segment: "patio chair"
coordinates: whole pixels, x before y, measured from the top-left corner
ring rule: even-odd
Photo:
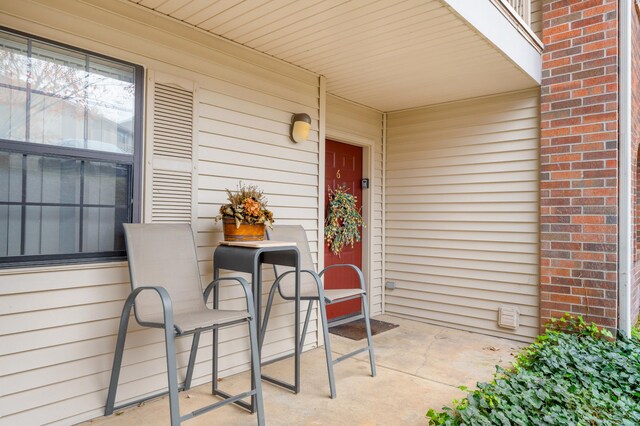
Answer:
[[[190,224],[124,224],[132,291],[125,302],[120,321],[114,360],[105,410],[105,415],[111,415],[114,410],[169,393],[171,425],[176,425],[183,421],[230,403],[239,403],[241,399],[255,395],[258,424],[263,425],[264,419],[260,372],[260,364],[253,298],[250,285],[243,278],[222,278],[209,284],[203,294],[197,260],[194,237]],[[251,351],[252,376],[258,379],[252,380],[252,390],[222,400],[181,417],[179,409],[178,391],[190,389],[200,333],[244,322],[248,322]],[[142,326],[164,328],[168,381],[168,391],[114,407],[116,392],[122,361],[127,328],[132,307],[134,307],[135,319]],[[246,296],[247,311],[209,309],[206,304],[209,294],[223,279],[240,283]],[[179,389],[177,378],[175,338],[189,335],[193,337],[184,384]],[[216,368],[216,354],[214,353],[213,368]]]
[[[336,398],[336,393],[333,369],[333,365],[362,352],[368,351],[371,373],[372,377],[376,377],[376,371],[368,307],[367,294],[362,271],[357,266],[350,264],[340,264],[332,265],[324,269],[320,273],[316,272],[305,231],[302,226],[288,225],[284,226],[274,226],[272,230],[267,230],[267,239],[279,241],[292,241],[296,243],[300,253],[300,267],[301,271],[300,298],[309,302],[300,343],[300,351],[302,351],[314,301],[318,301],[320,309],[331,398]],[[326,305],[342,302],[360,297],[363,314],[353,318],[353,320],[364,317],[367,335],[367,346],[348,353],[334,360],[332,359],[326,310]],[[274,265],[276,279],[270,291],[263,322],[260,332],[260,346],[262,346],[276,289],[284,300],[293,300],[295,296],[295,282],[292,275],[293,268]],[[323,289],[322,277],[329,269],[340,268],[349,269],[358,275],[360,287],[349,289]]]

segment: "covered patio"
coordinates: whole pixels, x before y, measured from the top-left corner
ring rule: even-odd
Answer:
[[[112,132],[133,147],[127,156],[42,143],[11,135],[0,138],[5,157],[14,159],[17,178],[26,189],[27,158],[62,157],[79,165],[98,160],[130,172],[118,189],[129,217],[90,222],[77,212],[71,242],[84,245],[84,223],[115,229],[122,223],[190,223],[194,231],[202,284],[206,286],[214,272],[213,254],[222,238],[222,227],[213,220],[230,189],[243,182],[260,186],[279,225],[302,225],[317,270],[325,268],[324,231],[328,176],[328,140],[355,147],[362,156],[352,162],[363,167],[357,181],[362,190],[362,265],[372,317],[401,325],[374,338],[379,377],[370,378],[363,354],[336,367],[337,400],[329,398],[319,311],[312,311],[302,358],[302,392],[297,395],[264,383],[266,416],[268,424],[424,423],[425,412],[463,394],[457,387],[491,379],[495,364],[510,363],[512,350],[533,339],[539,331],[539,148],[541,59],[540,0],[522,2],[441,0],[364,2],[332,0],[308,6],[302,1],[113,0],[22,1],[0,0],[0,22],[8,52],[18,44],[19,58],[32,59],[30,45],[45,46],[47,64],[82,56],[84,63],[105,59],[113,71],[125,67],[133,106],[121,123],[103,121],[118,130],[133,126],[134,132]],[[120,313],[130,291],[129,272],[120,234],[109,233],[108,248],[95,253],[66,248],[34,233],[31,252],[26,231],[40,228],[41,218],[29,219],[26,194],[20,201],[0,200],[20,207],[19,224],[0,272],[1,317],[0,386],[3,405],[0,417],[9,424],[166,423],[168,406],[161,400],[103,419]],[[161,392],[167,386],[163,333],[131,325],[128,334],[117,403]],[[245,335],[231,327],[220,334],[220,375],[228,387],[247,385],[249,358]],[[265,362],[291,352],[294,346],[294,305],[276,298],[262,354]],[[182,393],[182,410],[196,409],[210,394],[212,333],[202,338],[189,399]],[[255,423],[255,417],[228,406],[192,422]],[[312,120],[308,139],[297,143],[289,137],[292,116],[304,113]],[[230,310],[245,307],[241,290],[224,286],[220,302]],[[81,136],[58,135],[54,143],[87,139],[90,114],[82,109],[76,124]],[[189,342],[177,346],[178,377],[184,377]],[[333,351],[337,357],[358,343],[334,337]],[[291,370],[285,361],[264,367],[266,374],[281,368],[284,378]],[[498,322],[502,309],[511,313],[512,322]],[[265,269],[264,283],[274,282],[273,271]],[[99,207],[81,204],[75,210]]]
[[[324,352],[321,348],[306,351],[302,358],[302,392],[297,395],[265,383],[263,387],[266,417],[269,425],[301,424],[306,425],[367,424],[425,424],[425,413],[430,408],[439,408],[464,395],[457,386],[474,387],[477,381],[490,381],[496,365],[509,366],[515,352],[525,344],[520,342],[421,323],[388,315],[380,315],[376,319],[398,324],[399,327],[374,336],[378,375],[374,378],[369,376],[367,355],[363,354],[337,365],[335,369],[338,398],[329,399]],[[89,425],[151,425],[168,424],[168,400],[164,397],[139,406],[119,411],[109,417],[100,417],[84,424]],[[227,406],[191,420],[189,425],[220,424],[255,425],[255,418],[236,406]],[[184,414],[212,402],[209,382],[180,394],[181,413]],[[250,373],[244,372],[221,379],[221,387],[239,391],[247,387]],[[362,343],[338,336],[332,335],[332,349],[335,357],[359,347]],[[291,372],[290,359],[264,367],[262,371],[275,376],[283,376]]]

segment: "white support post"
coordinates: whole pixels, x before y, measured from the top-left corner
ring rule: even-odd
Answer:
[[[632,198],[633,190],[631,186],[632,174],[631,102],[632,98],[631,93],[632,88],[631,79],[631,21],[633,9],[631,0],[620,0],[619,5],[619,134],[619,201],[618,224],[619,228],[618,275],[618,330],[626,336],[630,338],[631,328],[631,285],[633,261],[632,257],[634,240],[633,235]]]

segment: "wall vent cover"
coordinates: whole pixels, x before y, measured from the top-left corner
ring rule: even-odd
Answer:
[[[511,306],[499,306],[498,325],[503,328],[511,329],[516,330],[519,326],[519,319],[520,313],[517,307]]]

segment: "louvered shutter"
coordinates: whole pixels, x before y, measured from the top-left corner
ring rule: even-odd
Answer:
[[[147,147],[147,193],[145,207],[145,222],[192,222],[195,210],[197,153],[194,126],[196,114],[196,88],[193,82],[155,72],[150,72],[148,90],[149,102],[148,121],[149,136],[147,140],[152,142]]]

